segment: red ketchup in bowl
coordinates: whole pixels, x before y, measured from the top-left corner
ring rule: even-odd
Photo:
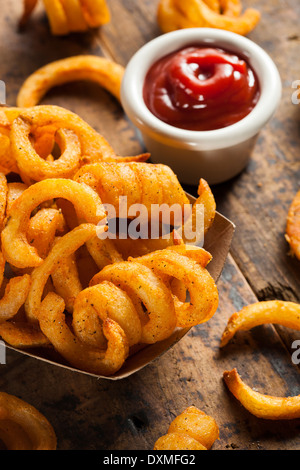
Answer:
[[[245,59],[235,54],[216,47],[201,46],[197,47],[186,47],[170,54],[160,59],[152,65],[145,78],[143,93],[145,104],[154,115],[162,121],[170,125],[187,130],[201,131],[214,130],[229,126],[241,120],[250,113],[258,101],[260,94],[259,84],[255,73]]]

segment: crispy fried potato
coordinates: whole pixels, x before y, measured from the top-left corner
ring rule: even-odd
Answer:
[[[75,254],[74,253],[69,256],[65,258],[60,259],[55,269],[51,274],[52,279],[55,292],[62,297],[65,303],[66,309],[69,313],[73,313],[73,309],[75,300],[82,290],[82,288]],[[56,243],[59,242],[57,238]]]
[[[74,32],[84,32],[91,28],[95,28],[110,22],[110,12],[105,0],[43,0],[43,1],[50,25],[51,33],[57,36],[64,36]],[[24,0],[24,7],[22,16],[19,23],[20,27],[24,27],[37,4],[37,0]]]
[[[13,321],[5,321],[4,323],[0,323],[0,336],[6,343],[15,348],[22,349],[22,350],[36,348],[45,347],[49,347],[51,343],[47,338],[41,331],[38,325],[34,325],[23,322],[17,321],[11,320]]]
[[[108,238],[103,240],[97,236],[86,242],[86,246],[91,256],[99,269],[100,270],[104,268],[105,266],[116,263],[121,262],[124,260],[122,256],[118,251],[115,245],[114,240]]]
[[[70,32],[83,32],[89,30],[89,25],[87,24],[80,0],[61,0],[62,5],[67,17],[67,21]]]
[[[48,64],[39,69],[27,78],[20,90],[17,99],[17,106],[26,108],[38,105],[42,99],[50,89],[56,86],[75,81],[84,80],[95,82],[108,91],[116,98],[120,101],[120,91],[121,83],[124,73],[124,67],[107,58],[89,55],[80,55],[59,60]]]
[[[300,330],[300,305],[293,302],[274,300],[269,301],[264,301],[255,303],[245,307],[241,310],[231,316],[223,333],[220,346],[223,347],[233,338],[237,331],[246,331],[259,325],[268,324],[279,324],[283,326],[297,330]]]
[[[6,214],[7,218],[9,214],[12,206],[14,203],[18,198],[28,187],[25,183],[18,182],[14,182],[12,183],[8,183],[7,197],[6,212]]]
[[[209,416],[194,406],[190,406],[173,420],[169,427],[167,434],[157,440],[154,446],[154,450],[207,450],[211,448],[215,440],[219,439],[219,429],[215,419]]]
[[[206,449],[210,449],[215,441],[219,438],[219,429],[215,419],[193,406],[191,406],[173,420],[169,428],[168,433],[180,433],[187,434],[203,445]]]
[[[290,246],[291,254],[295,256],[300,260],[300,191],[298,191],[293,200],[290,206],[288,213],[286,229],[286,233],[285,237]]]
[[[242,35],[246,35],[255,28],[259,21],[261,16],[259,11],[255,9],[249,8],[241,15],[241,3],[237,0],[220,0],[218,9],[215,2],[204,0],[189,0],[183,3],[181,0],[161,0],[158,5],[157,18],[159,26],[164,33],[179,29],[197,27],[206,27],[223,29],[231,31]]]
[[[119,325],[111,319],[107,318],[103,320],[103,333],[107,341],[107,346],[106,350],[90,347],[79,340],[72,332],[65,321],[64,310],[65,306],[63,300],[54,293],[49,293],[43,301],[40,308],[39,315],[39,323],[42,331],[48,338],[58,352],[74,367],[98,375],[111,375],[118,371],[122,366],[127,358],[129,349],[126,337],[123,331]]]
[[[129,347],[139,343],[141,339],[142,333],[141,323],[136,310],[128,294],[112,283],[103,280],[100,284],[88,288],[84,290],[77,296],[74,304],[73,319],[72,324],[74,332],[79,339],[90,346],[97,347],[105,347],[106,341],[102,331],[103,319],[110,318],[120,325],[126,336]]]
[[[110,12],[106,3],[106,0],[80,0],[82,7],[83,14],[89,26],[93,28],[106,24],[110,21]]]
[[[47,419],[35,408],[26,402],[12,395],[0,391],[0,412],[1,438],[4,442],[9,450],[56,450],[57,444],[57,440],[54,429]],[[16,425],[11,427],[11,423]],[[8,434],[5,433],[7,429]]]
[[[49,134],[54,136],[57,130],[67,128],[75,133],[79,139],[81,147],[81,165],[92,163],[99,161],[118,162],[144,161],[148,160],[150,155],[148,153],[135,156],[118,156],[104,137],[97,132],[76,114],[68,110],[61,107],[50,105],[42,105],[27,108],[19,107],[4,107],[0,109],[0,126],[1,132],[6,133],[3,137],[9,137],[12,124],[22,114],[22,118],[31,122],[32,126],[31,130],[37,139],[47,131]],[[3,157],[0,149],[0,169],[2,166],[8,170],[18,173],[18,169],[14,157],[8,152],[6,147]]]
[[[21,18],[19,24],[20,27],[24,27],[28,21],[38,2],[38,0],[23,0],[23,13]]]
[[[286,420],[295,419],[300,417],[300,395],[291,397],[276,397],[268,395],[264,395],[251,389],[250,387],[243,382],[236,369],[224,372],[223,377],[228,388],[238,401],[252,414],[259,418],[274,420]]]
[[[185,288],[190,294],[190,302],[181,302],[176,296],[174,300],[177,322],[177,327],[190,327],[207,321],[213,316],[217,309],[218,305],[218,291],[214,281],[206,269],[198,262],[173,250],[166,249],[161,251],[154,252],[139,258],[134,258],[134,263],[140,263],[150,268],[153,272],[159,276],[163,276],[167,275],[177,279],[184,284]]]
[[[153,450],[167,451],[172,450],[207,450],[202,444],[195,439],[190,436],[186,434],[175,432],[177,433],[169,433],[165,435],[160,437],[156,442]]]
[[[162,211],[158,213],[159,206],[163,206],[170,209],[173,205],[179,205],[180,211],[180,224],[183,220],[183,211],[185,205],[190,206],[189,199],[180,184],[176,175],[168,166],[160,164],[151,164],[140,162],[112,163],[101,162],[83,166],[74,176],[74,180],[80,182],[90,185],[99,195],[103,203],[109,204],[115,208],[117,217],[121,217],[119,209],[120,197],[127,197],[127,208],[142,204],[147,209],[148,217],[162,219]],[[170,222],[173,223],[176,216],[170,210]],[[157,208],[157,214],[154,213]]]
[[[27,239],[30,245],[31,245],[36,249],[39,256],[43,259],[47,256],[54,242],[56,235],[65,232],[66,228],[65,222],[62,214],[59,210],[52,208],[42,208],[30,219],[27,232]]]
[[[43,261],[34,247],[30,245],[26,239],[26,235],[29,223],[31,213],[38,205],[47,200],[54,198],[63,198],[71,201],[76,209],[79,220],[94,224],[96,224],[106,217],[102,204],[97,194],[89,187],[68,179],[48,179],[37,183],[27,188],[15,202],[10,210],[10,214],[5,227],[1,234],[2,250],[6,260],[11,264],[19,268],[23,268],[39,266]]]
[[[49,162],[40,157],[31,144],[29,137],[31,131],[32,125],[27,119],[25,120],[20,116],[12,122],[11,135],[11,148],[22,178],[25,176],[28,180],[39,181],[50,178],[71,178],[79,168],[81,155],[81,146],[78,137],[73,131],[66,129],[59,129],[55,135],[55,139],[61,150],[61,156],[56,160]]]
[[[160,0],[158,4],[157,15],[157,21],[160,28],[164,33],[171,32],[180,29],[195,27],[200,27],[201,25],[187,18],[175,5],[173,0]]]
[[[12,172],[18,173],[18,169],[14,158],[11,151],[10,140],[9,135],[1,134],[0,135],[0,172],[6,175]]]
[[[0,323],[13,318],[24,304],[28,295],[31,284],[31,279],[29,274],[25,274],[22,276],[13,277],[8,283],[6,287],[4,295],[0,301]]]
[[[52,34],[54,35],[61,36],[69,34],[70,32],[67,16],[62,3],[61,0],[43,0],[49,21]]]
[[[92,279],[90,285],[93,286],[104,281],[109,281],[126,292],[134,303],[138,313],[142,326],[141,342],[151,344],[169,337],[174,330],[176,323],[176,316],[171,292],[158,276],[157,276],[147,267],[135,262],[122,262],[107,266]],[[146,311],[145,313],[142,307],[142,303]]]
[[[96,226],[92,224],[82,224],[66,234],[55,243],[47,257],[39,266],[32,271],[31,278],[31,287],[25,305],[26,314],[29,321],[34,323],[38,318],[43,292],[48,279],[62,260],[70,256],[89,239],[95,236],[96,230]]]
[[[2,231],[4,223],[6,212],[7,199],[8,187],[7,180],[5,174],[4,174],[0,172],[0,232]]]

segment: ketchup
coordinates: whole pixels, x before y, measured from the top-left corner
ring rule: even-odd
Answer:
[[[214,130],[229,126],[239,121],[249,114],[258,101],[260,93],[258,80],[253,70],[245,60],[235,54],[219,48],[201,47],[186,47],[162,58],[152,65],[145,78],[143,93],[145,103],[151,112],[162,121],[179,128],[198,131]]]

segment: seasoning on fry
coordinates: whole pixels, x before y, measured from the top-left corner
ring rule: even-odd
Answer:
[[[169,427],[167,434],[159,438],[154,445],[154,450],[209,450],[212,446],[215,440],[219,439],[219,429],[215,419],[205,413],[194,406],[190,406],[173,420]]]
[[[252,414],[259,418],[274,420],[286,420],[295,419],[300,417],[300,395],[289,397],[278,397],[267,395],[265,395],[255,391],[243,382],[236,369],[224,372],[223,377],[228,388],[238,401]]]

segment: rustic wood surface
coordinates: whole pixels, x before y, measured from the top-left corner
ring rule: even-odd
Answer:
[[[262,21],[249,36],[269,53],[279,67],[283,84],[283,97],[276,115],[261,133],[250,163],[245,171],[232,181],[213,188],[220,212],[231,219],[237,227],[231,251],[219,282],[220,306],[214,317],[206,324],[194,328],[171,350],[141,371],[122,381],[98,380],[27,357],[11,350],[7,350],[7,365],[0,365],[0,390],[16,395],[34,405],[47,416],[56,430],[59,450],[151,450],[156,439],[166,432],[171,420],[188,406],[193,404],[216,418],[220,429],[220,438],[212,449],[299,449],[300,421],[270,422],[253,417],[229,394],[222,381],[223,371],[236,367],[246,382],[260,392],[283,396],[299,394],[299,368],[291,362],[291,343],[300,335],[288,329],[271,326],[258,327],[247,333],[241,333],[223,350],[218,349],[220,338],[230,315],[248,303],[269,299],[300,300],[300,263],[289,256],[284,234],[287,210],[300,182],[299,150],[300,146],[299,108],[291,103],[292,81],[300,79],[299,52],[300,37],[299,32],[300,6],[298,0],[244,0],[243,5],[258,7],[262,13]],[[136,50],[146,42],[160,34],[156,21],[157,0],[108,0],[112,16],[111,23],[97,31],[61,38],[52,38],[42,5],[37,9],[24,33],[17,32],[17,23],[22,7],[22,0],[0,1],[0,77],[7,84],[7,103],[14,106],[18,91],[25,78],[39,67],[53,60],[82,53],[105,55],[125,65]],[[104,135],[121,155],[139,153],[142,145],[118,103],[96,85],[76,83],[52,90],[44,99],[44,103],[61,105],[77,113]],[[197,188],[185,188],[194,194]]]

